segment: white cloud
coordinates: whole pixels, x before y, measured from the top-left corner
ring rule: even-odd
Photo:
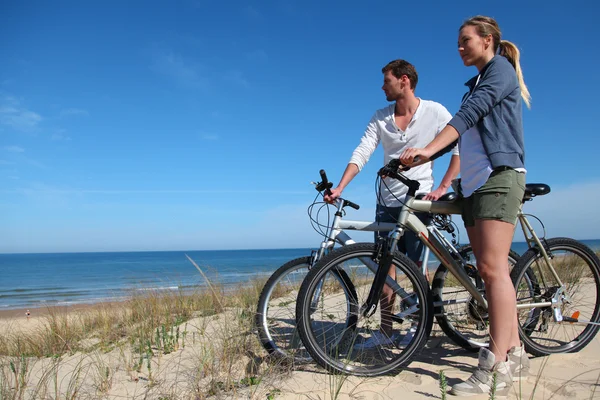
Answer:
[[[70,141],[71,139],[71,137],[67,135],[66,130],[64,129],[57,129],[51,136],[51,140],[56,141]]]
[[[67,108],[62,110],[61,109],[59,116],[62,118],[72,116],[89,116],[89,112],[85,110],[76,108]]]
[[[19,131],[28,132],[34,130],[42,120],[42,118],[39,114],[29,110],[23,106],[21,104],[19,100],[11,96],[4,96],[0,101],[0,124],[11,127]]]
[[[26,158],[22,161],[25,163],[32,166],[42,169],[46,169],[47,167],[45,164],[36,160],[28,158]]]
[[[242,72],[238,70],[233,70],[229,72],[225,75],[225,79],[228,81],[245,88],[249,87],[249,83]]]
[[[571,237],[575,239],[596,239],[600,237],[598,229],[600,222],[600,207],[596,206],[600,203],[600,182],[588,182],[586,183],[579,183],[567,186],[553,186],[550,194],[540,197],[536,197],[533,201],[525,203],[523,212],[535,215],[540,218],[546,228],[548,238],[553,237]],[[529,218],[538,234],[543,234],[542,227],[533,218]],[[523,240],[523,234],[518,230],[515,236],[515,240]]]
[[[249,5],[243,9],[246,16],[253,20],[261,20],[263,17],[260,11],[255,8],[254,7]]]
[[[176,80],[178,84],[188,87],[197,88],[202,88],[208,86],[208,80],[200,73],[202,68],[199,64],[192,63],[186,60],[180,55],[170,52],[166,53],[162,52],[155,55],[151,69],[158,73],[165,75]]]
[[[28,188],[13,189],[7,190],[0,190],[0,193],[33,195],[40,194],[82,195],[83,194],[113,194],[115,195],[130,194],[213,194],[266,195],[295,195],[302,194],[305,192],[295,191],[261,190],[247,190],[243,191],[239,190],[218,190],[186,189],[161,190],[157,189],[139,190],[135,189],[127,190],[101,189],[64,189],[42,184],[37,184]]]
[[[18,146],[13,145],[11,146],[4,146],[3,149],[9,152],[14,153],[21,153],[25,151],[23,148]]]

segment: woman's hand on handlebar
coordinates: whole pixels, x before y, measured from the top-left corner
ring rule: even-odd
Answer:
[[[430,161],[430,157],[434,154],[426,148],[409,148],[404,150],[399,159],[402,164],[410,167],[414,167],[425,163]],[[416,157],[418,157],[418,161],[414,161]]]
[[[338,188],[334,188],[326,191],[323,197],[325,202],[330,204],[334,203],[336,199],[337,199],[341,196],[342,190]]]

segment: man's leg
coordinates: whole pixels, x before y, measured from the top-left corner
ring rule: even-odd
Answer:
[[[383,288],[382,294],[380,298],[380,304],[381,308],[380,312],[381,318],[381,333],[390,338],[392,334],[392,314],[394,303],[394,294],[392,289],[386,284]],[[382,222],[396,222],[400,211],[400,207],[386,207],[379,205],[377,207],[377,221]],[[388,237],[389,232],[375,232],[375,241]],[[395,266],[393,264],[389,270],[388,274],[392,279],[396,278]]]
[[[399,250],[406,254],[421,270],[422,266],[422,262],[421,259],[424,247],[423,243],[412,231],[406,230],[403,237],[403,249],[399,246]],[[426,225],[431,224],[431,215],[428,213],[416,213],[415,215]],[[426,265],[426,278],[429,283],[430,281],[429,274],[429,270]]]

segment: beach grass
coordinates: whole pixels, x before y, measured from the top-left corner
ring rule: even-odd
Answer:
[[[100,303],[89,307],[51,308],[35,311],[32,320],[22,318],[21,324],[3,323],[0,327],[0,399],[77,399],[122,398],[178,399],[233,398],[273,399],[282,396],[281,382],[289,375],[293,367],[270,359],[254,334],[253,317],[264,279],[256,279],[234,288],[211,283],[210,288],[191,293],[178,290],[135,293],[128,301]],[[344,376],[328,376],[328,398],[339,398],[350,383],[358,387],[366,380],[349,380]],[[440,392],[445,396],[446,380],[440,376]],[[596,394],[595,385],[589,393],[593,398]],[[535,382],[533,397],[542,372]]]
[[[24,327],[6,323],[0,331],[0,399],[50,398],[96,398],[115,390],[115,382],[120,381],[120,391],[130,394],[131,387],[154,394],[156,398],[189,398],[200,399],[224,393],[232,394],[253,389],[260,385],[267,392],[274,393],[277,389],[266,384],[265,376],[280,374],[280,370],[262,362],[266,355],[254,333],[253,318],[259,295],[265,280],[256,279],[234,289],[211,283],[210,289],[192,293],[175,290],[135,294],[127,301],[97,304],[90,307],[52,308],[33,310],[35,314],[44,314],[24,323],[31,325]]]

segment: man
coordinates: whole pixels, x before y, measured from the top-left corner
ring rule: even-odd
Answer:
[[[375,112],[358,146],[354,151],[338,185],[329,195],[325,195],[325,201],[333,202],[366,164],[379,143],[383,144],[385,165],[392,159],[398,159],[405,148],[424,147],[444,128],[452,116],[441,104],[416,97],[415,90],[418,80],[418,76],[414,66],[404,60],[399,59],[388,63],[382,70],[384,77],[383,89],[387,100],[394,103]],[[460,164],[457,147],[455,148],[447,171],[438,188],[433,191],[433,163],[427,163],[411,169],[404,173],[408,178],[418,180],[421,184],[419,192],[426,193],[425,200],[436,200],[444,194],[451,185],[451,181],[458,175]],[[377,206],[377,220],[383,222],[396,222],[401,207],[408,190],[406,186],[397,180],[386,177]],[[364,343],[359,343],[356,347],[367,348],[394,343],[398,338],[392,332],[391,311],[393,307],[393,292],[386,284],[381,299],[381,330],[377,331]],[[418,264],[424,244],[410,231],[406,230],[398,245],[400,251]],[[386,236],[388,232],[375,232],[375,238]],[[393,266],[390,270],[390,276],[395,277],[395,270]],[[421,219],[427,224],[426,216],[420,215]]]

